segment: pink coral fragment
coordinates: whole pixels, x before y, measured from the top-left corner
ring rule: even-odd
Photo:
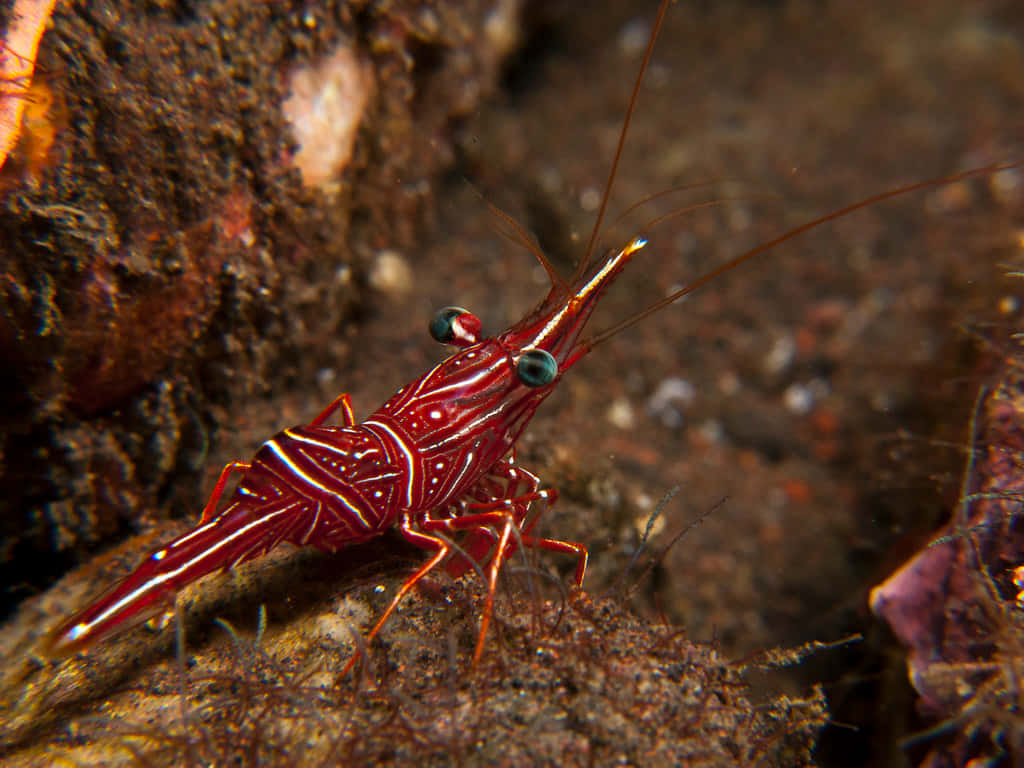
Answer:
[[[314,66],[303,65],[293,69],[289,77],[290,95],[281,106],[299,145],[292,162],[300,171],[305,185],[330,191],[350,160],[358,128],[373,86],[372,72],[369,66],[360,60],[351,47],[342,44]]]

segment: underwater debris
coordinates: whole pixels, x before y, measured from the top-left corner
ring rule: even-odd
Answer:
[[[412,596],[383,633],[383,643],[370,650],[369,667],[360,675],[339,679],[339,672],[352,649],[351,635],[324,630],[324,624],[349,624],[367,617],[350,615],[351,605],[384,599],[368,584],[344,598],[327,596],[323,603],[282,627],[271,618],[264,629],[250,605],[245,623],[225,624],[210,641],[189,644],[185,655],[148,663],[134,672],[131,685],[118,685],[111,659],[95,654],[34,675],[25,702],[41,705],[42,731],[0,729],[0,739],[17,745],[3,756],[7,766],[30,765],[34,756],[84,766],[150,765],[154,766],[242,764],[268,766],[315,765],[684,765],[696,767],[812,765],[813,739],[828,717],[822,691],[817,686],[800,695],[775,695],[755,703],[738,665],[727,661],[713,645],[691,642],[680,630],[635,619],[617,600],[588,598],[544,600],[521,590],[502,601],[495,646],[473,673],[468,669],[474,638],[472,621],[484,598],[484,586],[474,574],[440,588],[434,597]]]
[[[1021,713],[1020,679],[1024,678],[1024,620],[1017,577],[1024,562],[1024,369],[1012,358],[1004,363],[992,387],[983,390],[978,400],[972,442],[961,498],[952,520],[935,539],[870,594],[871,610],[888,624],[907,649],[909,678],[920,696],[919,709],[940,725],[912,741],[923,741],[942,734],[922,764],[936,768],[972,764],[998,764],[1008,756],[1024,754],[1024,717]]]

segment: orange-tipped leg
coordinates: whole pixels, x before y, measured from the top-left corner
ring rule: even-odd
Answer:
[[[487,597],[481,619],[477,642],[473,657],[473,666],[476,667],[482,655],[484,644],[486,639],[493,610],[494,596],[496,591],[498,574],[503,563],[515,550],[511,540],[515,522],[510,516],[506,516],[499,541],[489,568]],[[574,588],[579,591],[582,587],[589,555],[588,550],[581,544],[549,539],[536,539],[532,537],[516,535],[515,539],[523,548],[537,548],[557,552],[576,555],[578,559],[575,573]]]
[[[506,517],[495,555],[491,563],[488,581],[488,589],[483,612],[481,618],[477,641],[473,656],[473,668],[477,666],[482,655],[484,643],[486,638],[493,609],[494,596],[496,591],[497,580],[501,564],[504,558],[511,534],[514,522],[510,517]]]
[[[239,461],[233,461],[225,466],[207,502],[202,511],[200,521],[200,525],[204,524],[213,518],[220,498],[231,475],[236,472],[241,473],[251,469],[251,464]]]
[[[588,550],[581,544],[524,535],[533,529],[537,518],[527,519],[526,512],[530,501],[551,499],[553,492],[539,491],[495,502],[469,505],[471,509],[491,509],[457,517],[414,521],[406,516],[398,527],[404,538],[416,545],[435,552],[430,559],[413,573],[402,585],[386,609],[365,638],[368,647],[409,591],[452,553],[454,546],[441,535],[467,532],[472,542],[490,541],[495,543],[484,552],[472,551],[472,556],[482,563],[488,561],[487,592],[473,658],[473,667],[477,666],[482,655],[492,617],[498,577],[503,563],[521,546],[574,555],[578,558],[573,585],[578,591],[582,586],[588,560]],[[342,671],[342,677],[351,670],[362,653],[357,649]]]
[[[514,519],[516,528],[520,533],[527,534],[533,529],[545,511],[557,501],[557,491],[550,489],[537,491],[534,486],[522,494],[508,499],[468,504],[466,508],[470,510],[487,510],[457,517],[458,522],[452,521],[460,530],[475,529],[461,543],[462,557],[456,557],[449,561],[447,571],[456,578],[473,566],[466,562],[467,558],[480,564],[490,561],[493,556],[501,524],[505,518],[510,516]],[[506,558],[515,552],[520,537],[516,535],[516,541],[510,542],[510,548],[506,553]],[[533,504],[541,501],[540,505]],[[520,470],[520,474],[527,474]]]
[[[550,539],[537,539],[524,535],[521,539],[523,547],[542,549],[549,551],[574,555],[578,558],[574,578],[574,589],[581,590],[589,558],[589,550],[583,544]]]
[[[342,426],[351,426],[355,424],[355,419],[351,404],[350,396],[345,392],[336,398],[315,418],[311,421],[309,426],[320,426],[324,422],[336,411],[340,409],[342,416]]]
[[[527,494],[517,499],[499,502],[502,511],[481,512],[456,518],[424,521],[421,527],[423,531],[452,532],[469,530],[475,542],[487,536],[493,537],[493,530],[501,526],[501,533],[489,555],[488,590],[473,658],[474,668],[478,663],[482,655],[492,615],[498,575],[502,565],[513,553],[518,546],[575,555],[577,562],[574,578],[574,588],[578,590],[582,588],[589,556],[587,548],[581,544],[521,535],[520,531],[529,532],[535,525],[538,518],[524,521],[522,502],[550,498],[546,491]],[[472,505],[475,509],[488,505]],[[504,511],[505,507],[516,511]]]
[[[403,536],[412,543],[427,549],[436,549],[437,551],[429,561],[422,566],[404,582],[387,608],[365,638],[365,642],[368,647],[390,616],[412,588],[431,571],[447,557],[451,549],[450,545],[441,538],[430,536],[414,529],[409,519],[404,519],[399,528]],[[342,670],[342,676],[346,675],[352,668],[361,654],[357,649]]]

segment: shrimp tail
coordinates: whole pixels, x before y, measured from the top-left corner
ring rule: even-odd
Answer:
[[[178,592],[187,585],[215,571],[229,569],[242,562],[265,554],[291,535],[306,519],[303,500],[281,498],[255,508],[238,502],[229,505],[220,515],[196,527],[164,546],[150,552],[135,570],[83,609],[47,634],[38,649],[42,657],[58,659],[85,651],[101,641],[170,610]]]

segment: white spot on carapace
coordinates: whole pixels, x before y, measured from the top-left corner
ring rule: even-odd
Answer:
[[[299,145],[292,162],[300,171],[305,185],[331,191],[336,187],[342,172],[350,160],[358,127],[374,86],[372,69],[368,63],[361,61],[352,48],[344,43],[313,66],[301,66],[292,70],[288,77],[289,95],[282,106],[282,110],[292,129]]]
[[[430,418],[436,420],[440,419],[442,415],[439,410],[433,410],[429,412]]]
[[[444,465],[445,466],[443,462],[439,462],[435,464],[435,469],[440,471],[444,469]]]
[[[377,498],[381,498],[384,494],[379,490],[378,490],[374,492],[374,497]]]
[[[167,556],[167,550],[163,549],[156,552],[152,554],[152,560],[159,562]]]

